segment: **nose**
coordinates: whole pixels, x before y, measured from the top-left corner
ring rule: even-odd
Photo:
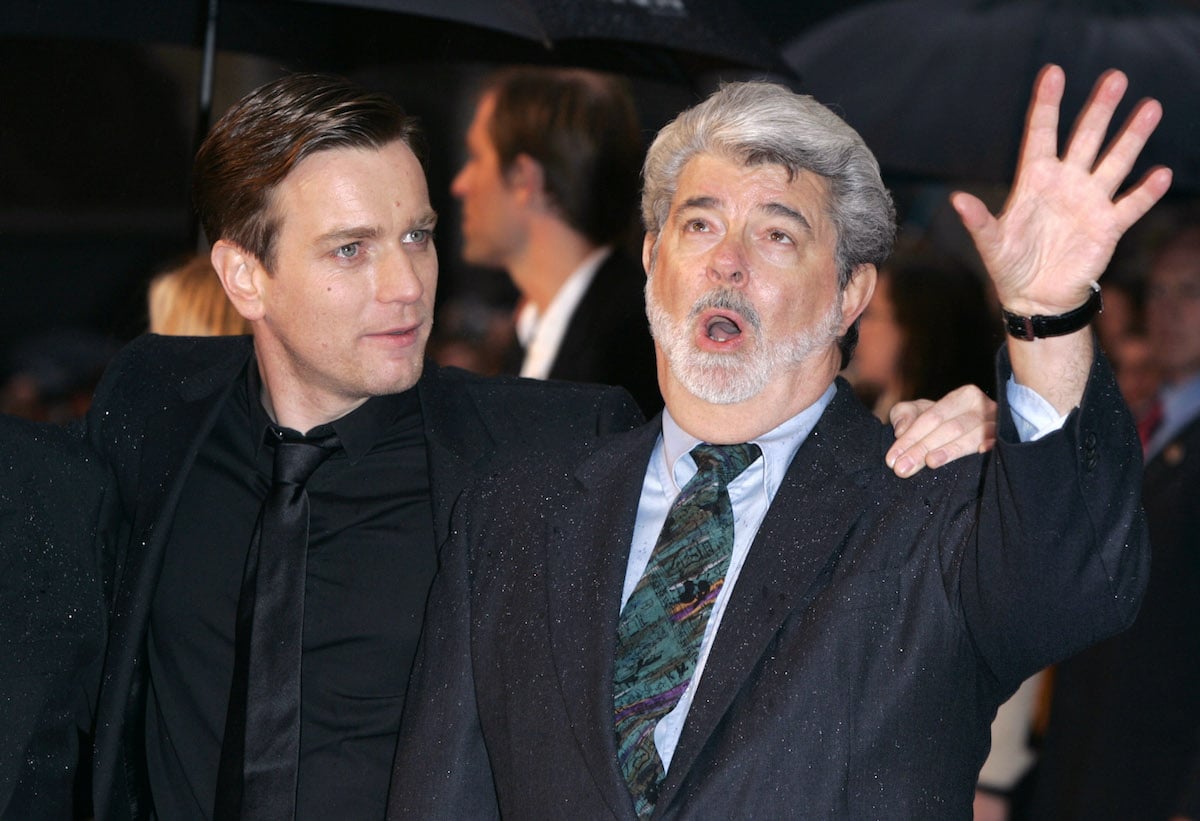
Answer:
[[[748,282],[749,276],[748,259],[744,245],[740,238],[731,232],[722,238],[713,249],[708,262],[708,275],[710,279],[723,285],[738,287],[742,287]]]
[[[425,287],[414,262],[407,251],[402,248],[387,255],[378,268],[376,279],[376,300],[383,303],[399,302],[409,304],[416,302],[422,297]],[[426,253],[434,253],[431,247]]]
[[[450,190],[453,196],[460,199],[464,197],[466,192],[467,165],[464,165],[455,176],[451,183]]]

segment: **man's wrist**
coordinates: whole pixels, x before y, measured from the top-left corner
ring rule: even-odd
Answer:
[[[1084,304],[1070,311],[1056,315],[1039,315],[1025,316],[1010,311],[1002,306],[1002,313],[1007,333],[1016,339],[1027,340],[1067,335],[1086,327],[1095,315],[1104,309],[1099,284],[1092,281],[1089,297]]]

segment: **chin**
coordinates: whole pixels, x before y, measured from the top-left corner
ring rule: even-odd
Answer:
[[[770,369],[762,359],[749,359],[697,351],[693,351],[685,355],[673,357],[668,355],[669,366],[674,379],[688,392],[705,402],[717,405],[733,405],[752,399],[764,390],[770,379]],[[710,361],[716,357],[723,357],[725,361]]]
[[[374,373],[366,386],[366,394],[370,396],[379,396],[400,393],[412,388],[418,381],[423,371],[423,360],[419,358],[416,362],[406,363],[403,367],[399,367],[394,363],[386,370],[380,369]]]

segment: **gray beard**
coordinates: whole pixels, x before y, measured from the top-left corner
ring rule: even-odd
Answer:
[[[791,338],[773,342],[763,337],[761,317],[749,300],[739,291],[727,289],[712,290],[696,301],[684,321],[675,321],[652,293],[654,273],[649,273],[645,289],[645,298],[651,333],[665,356],[672,375],[690,393],[710,404],[725,405],[743,402],[761,393],[777,370],[803,361],[836,340],[843,316],[840,296],[820,322]],[[711,309],[737,311],[753,334],[753,340],[735,351],[724,353],[699,350],[692,344],[691,335],[700,314]]]

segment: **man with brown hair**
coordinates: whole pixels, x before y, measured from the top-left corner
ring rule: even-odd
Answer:
[[[527,376],[620,385],[628,389],[648,416],[662,407],[642,294],[645,278],[641,265],[619,247],[633,226],[642,143],[633,101],[623,80],[582,69],[530,68],[507,69],[489,78],[480,97],[466,139],[468,159],[451,186],[463,206],[464,259],[473,264],[504,268],[522,296],[516,326],[520,347],[505,365],[512,372]]]
[[[237,310],[253,324],[253,337],[189,339],[144,336],[115,359],[97,392],[88,422],[91,441],[114,468],[123,515],[108,653],[100,696],[96,746],[96,811],[99,818],[361,818],[382,816],[399,719],[435,559],[453,501],[467,482],[508,457],[560,439],[577,440],[631,425],[640,417],[626,395],[613,389],[491,381],[425,364],[424,350],[431,326],[438,263],[432,237],[436,215],[430,206],[416,125],[392,100],[334,78],[300,75],[283,78],[248,95],[221,119],[198,152],[194,178],[195,201],[212,246],[212,262]],[[276,498],[278,454],[318,447],[323,459],[294,499],[306,507],[292,518],[308,525],[295,550],[272,559],[266,501]],[[273,576],[272,568],[299,555],[299,576]],[[259,653],[263,643],[296,649],[275,669],[276,655]],[[297,592],[274,598],[264,579]],[[264,624],[253,618],[274,608],[283,614]]]

